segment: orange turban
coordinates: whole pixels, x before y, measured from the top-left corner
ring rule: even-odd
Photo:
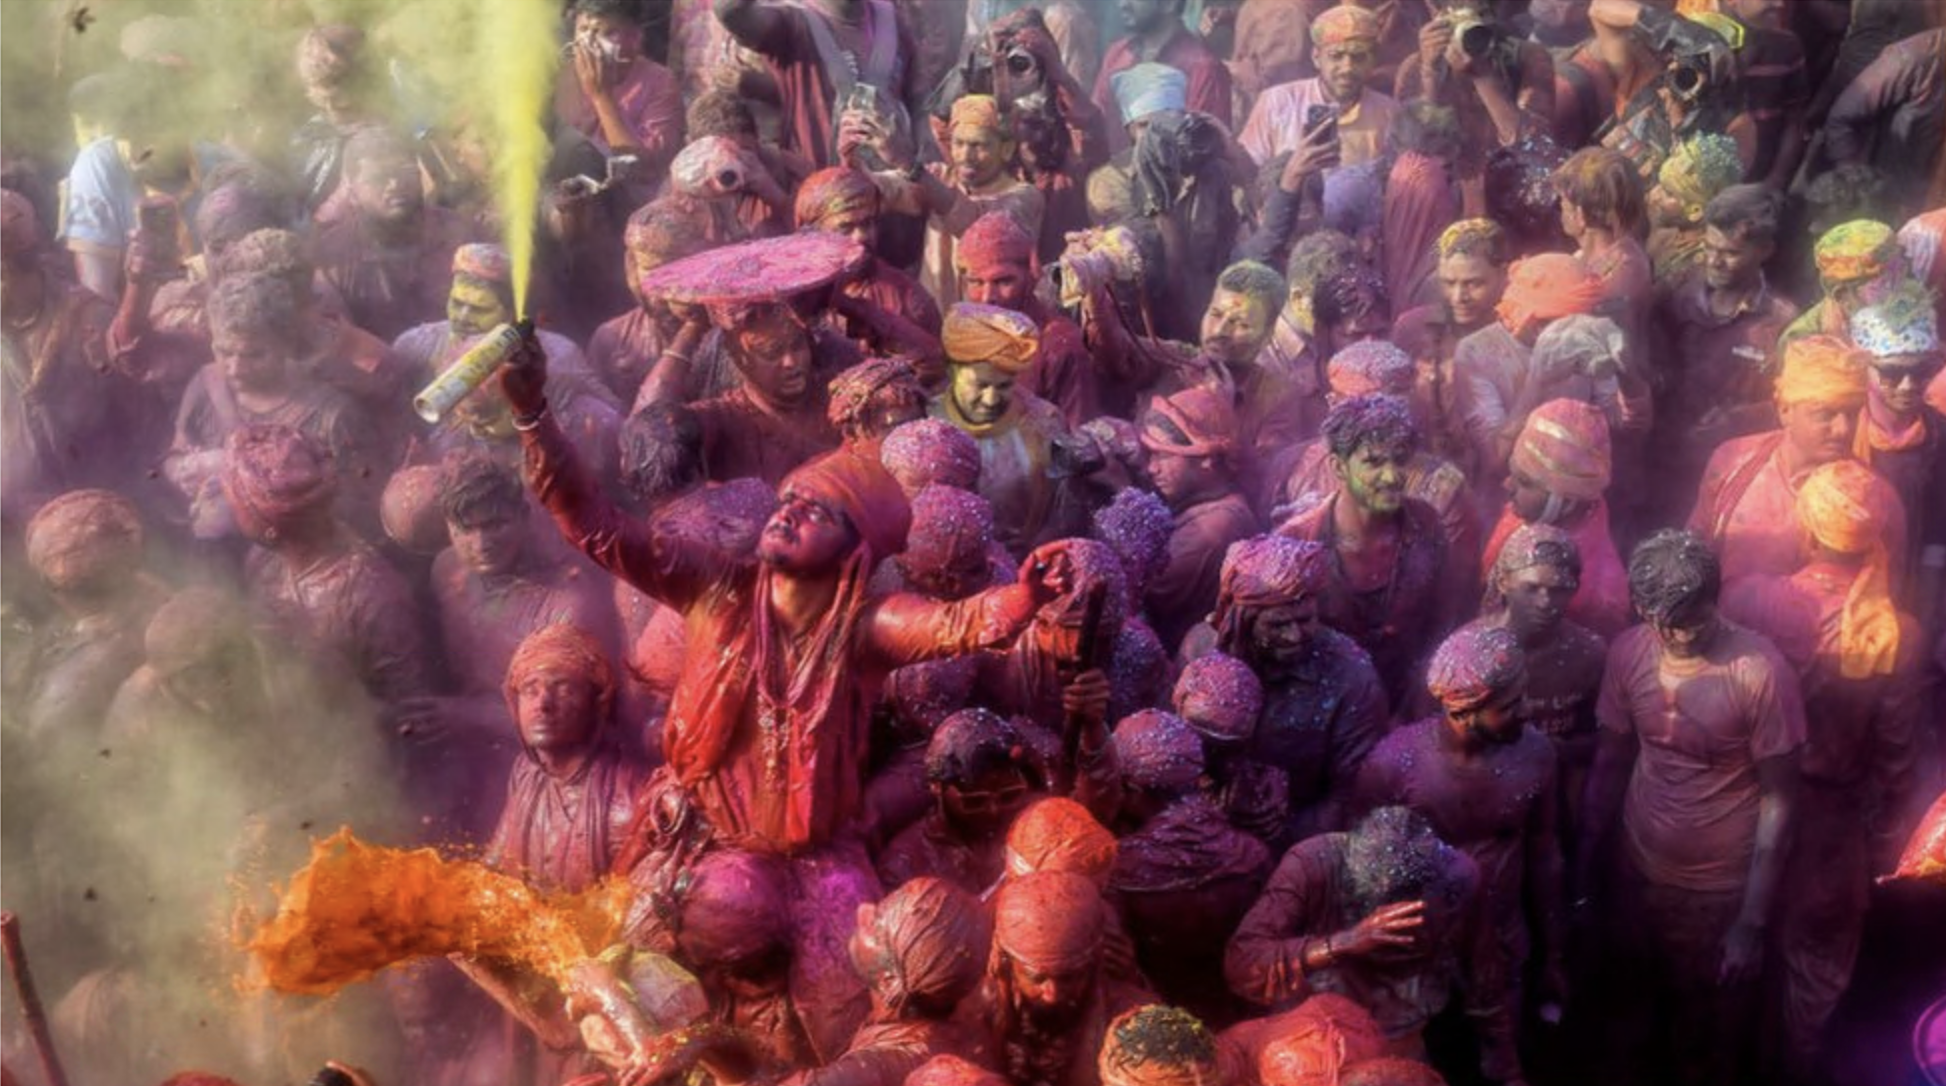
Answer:
[[[1216,1086],[1224,1080],[1216,1039],[1202,1022],[1185,1010],[1152,1003],[1123,1013],[1110,1024],[1098,1057],[1098,1071],[1103,1082],[1114,1081],[1130,1086]]]
[[[968,125],[996,133],[1005,140],[1009,134],[1006,119],[997,99],[993,95],[969,94],[955,100],[950,110],[949,131]]]
[[[1381,33],[1378,19],[1372,12],[1352,4],[1343,4],[1325,11],[1313,21],[1310,31],[1313,43],[1318,46],[1330,46],[1359,42],[1375,46]]]
[[[1862,354],[1845,341],[1832,336],[1816,335],[1795,340],[1786,345],[1782,368],[1775,385],[1775,395],[1779,407],[1813,404],[1838,407],[1862,408],[1867,398],[1867,374]]]
[[[509,663],[503,690],[510,712],[518,716],[519,687],[530,677],[543,671],[576,677],[587,682],[595,691],[596,720],[605,728],[611,718],[616,688],[613,665],[602,647],[586,632],[569,622],[554,622],[537,630],[520,642]]]
[[[1083,876],[1100,885],[1107,877],[1117,858],[1117,840],[1077,801],[1053,796],[1034,803],[1017,816],[1008,833],[1005,852],[1008,875],[1017,877],[1039,872],[1064,872]]]
[[[1600,410],[1582,401],[1562,399],[1547,402],[1529,414],[1510,456],[1510,467],[1563,498],[1583,502],[1601,501],[1611,480],[1611,446],[1608,422]]]
[[[1891,226],[1870,220],[1857,220],[1834,227],[1821,236],[1814,247],[1814,258],[1821,278],[1827,286],[1862,281],[1880,276],[1894,260],[1899,253],[1896,238]]]
[[[1034,322],[1023,314],[999,307],[972,303],[958,303],[950,310],[943,324],[941,337],[944,350],[950,362],[963,365],[988,364],[1010,374],[1018,374],[1027,369],[1037,355],[1039,347],[1039,331]]]
[[[861,211],[876,215],[880,208],[881,195],[874,180],[862,171],[848,167],[833,167],[815,172],[805,179],[797,194],[794,207],[796,223],[799,228],[818,226],[828,218]]]
[[[998,975],[1002,955],[1042,973],[1067,973],[1082,970],[1097,960],[1107,928],[1099,889],[1094,882],[1078,874],[1039,872],[1005,881],[995,897],[994,970]]]
[[[1508,284],[1497,311],[1504,325],[1517,331],[1531,319],[1547,321],[1564,316],[1590,313],[1602,300],[1601,282],[1578,257],[1558,253],[1543,253],[1514,263],[1510,270]]]
[[[1891,673],[1897,663],[1901,621],[1890,595],[1890,560],[1885,538],[1899,514],[1899,497],[1890,484],[1870,469],[1853,460],[1841,460],[1817,467],[1797,491],[1797,517],[1813,540],[1825,549],[1849,556],[1862,556],[1865,562],[1849,590],[1843,608],[1839,645],[1841,672],[1845,678],[1856,679]]]

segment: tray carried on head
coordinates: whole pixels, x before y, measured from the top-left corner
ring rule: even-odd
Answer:
[[[772,238],[760,239],[713,249],[674,261],[642,276],[639,285],[645,297],[684,304],[716,306],[778,302],[830,284],[862,267],[867,251],[855,241],[842,235],[817,230]]]

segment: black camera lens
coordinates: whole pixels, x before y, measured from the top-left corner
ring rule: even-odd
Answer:
[[[1685,98],[1693,98],[1700,94],[1706,82],[1706,76],[1700,67],[1692,62],[1686,62],[1675,68],[1671,76],[1671,86],[1676,93]]]
[[[1033,56],[1027,52],[1018,51],[1007,54],[1006,62],[1010,71],[1018,75],[1024,75],[1033,71],[1035,64]]]
[[[1476,59],[1485,56],[1493,46],[1495,35],[1491,27],[1482,23],[1475,23],[1462,29],[1459,35],[1459,43],[1462,50],[1467,56]]]

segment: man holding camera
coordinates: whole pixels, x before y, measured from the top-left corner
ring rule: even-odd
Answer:
[[[1329,126],[1335,129],[1342,165],[1356,165],[1379,157],[1399,106],[1395,99],[1369,87],[1376,64],[1381,25],[1375,14],[1349,3],[1328,10],[1311,23],[1313,58],[1320,75],[1270,88],[1258,99],[1237,141],[1260,166],[1287,152],[1295,152],[1311,133]]]
[[[1457,167],[1461,183],[1477,208],[1485,206],[1482,173],[1487,155],[1495,148],[1510,145],[1527,135],[1548,129],[1554,110],[1554,66],[1545,46],[1522,39],[1496,19],[1494,8],[1482,0],[1441,0],[1441,13],[1420,30],[1418,62],[1401,65],[1394,90],[1399,102],[1424,97],[1456,110],[1464,136]]]

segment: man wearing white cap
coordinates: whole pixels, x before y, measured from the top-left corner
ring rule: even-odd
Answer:
[[[1126,145],[1106,164],[1093,171],[1088,178],[1087,196],[1090,219],[1097,223],[1113,222],[1129,217],[1132,201],[1132,147],[1152,116],[1165,111],[1180,111],[1187,108],[1188,79],[1181,71],[1166,64],[1149,62],[1135,65],[1117,73],[1109,80],[1127,136]]]

